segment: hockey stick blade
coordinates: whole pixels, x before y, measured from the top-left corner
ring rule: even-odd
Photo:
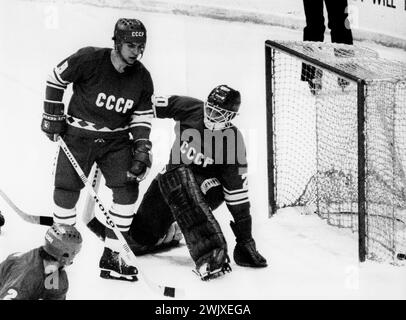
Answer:
[[[52,216],[40,215],[33,215],[25,212],[19,208],[17,206],[5,193],[5,192],[0,189],[0,194],[2,197],[15,212],[25,221],[30,223],[42,225],[47,226],[52,226],[54,222]],[[91,221],[95,214],[94,211],[94,201],[89,197],[85,200],[84,213],[86,214],[82,215],[85,217],[87,212],[89,212],[90,216],[89,220]],[[94,187],[97,193],[100,184],[101,176],[100,170],[96,165],[95,167],[94,174],[92,182],[92,186]],[[90,230],[91,229],[99,238],[101,236],[96,232],[92,230],[91,226],[89,226],[89,221],[84,220],[84,222]]]
[[[2,197],[13,210],[25,221],[30,223],[48,226],[52,226],[53,222],[53,217],[49,216],[42,216],[32,215],[27,213],[23,211],[15,205],[13,201],[0,189],[0,194]]]
[[[64,140],[59,135],[58,140],[59,144],[74,169],[84,184],[86,189],[94,200],[105,217],[106,218],[106,222],[111,228],[121,244],[121,252],[125,261],[129,264],[137,268],[140,276],[140,280],[143,279],[144,281],[151,290],[169,297],[177,297],[185,293],[184,291],[178,288],[159,285],[152,281],[137,267],[136,263],[136,257],[130,248],[127,242],[124,237],[115,224],[110,215],[93,189],[92,185],[89,181],[73,155],[70,151]]]

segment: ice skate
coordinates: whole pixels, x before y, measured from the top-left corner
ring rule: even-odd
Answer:
[[[236,237],[236,245],[234,249],[233,256],[235,263],[241,266],[259,268],[266,267],[267,263],[266,259],[257,251],[255,242],[252,237],[251,232],[251,227],[252,223],[251,216],[247,218],[236,223],[234,222],[230,222],[230,225]]]
[[[256,249],[255,241],[251,239],[237,243],[234,250],[233,255],[234,260],[238,265],[247,267],[260,268],[267,266],[267,261]]]
[[[137,281],[138,279],[137,277],[138,271],[136,267],[127,264],[120,255],[120,253],[113,251],[105,246],[104,251],[99,263],[99,266],[101,270],[100,277],[107,279],[112,279],[130,281]]]

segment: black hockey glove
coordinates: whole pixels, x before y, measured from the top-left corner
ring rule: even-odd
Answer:
[[[45,113],[43,113],[43,116],[41,124],[41,128],[42,130],[51,141],[57,141],[58,136],[59,136],[63,135],[66,130],[66,116],[64,115],[57,115]]]
[[[146,178],[147,174],[148,174],[152,164],[152,151],[151,153],[152,144],[150,140],[138,140],[133,143],[132,149],[132,163],[131,167],[127,173],[127,182],[139,182]]]

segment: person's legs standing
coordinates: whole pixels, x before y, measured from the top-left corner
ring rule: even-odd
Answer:
[[[328,26],[330,30],[331,36],[331,41],[334,43],[339,43],[353,45],[353,38],[352,33],[348,19],[348,0],[325,0],[325,2],[328,14]],[[339,58],[342,57],[347,57],[354,52],[347,50],[335,50],[335,56]],[[343,90],[349,85],[348,81],[342,78],[338,77],[338,84]]]
[[[305,16],[306,18],[306,25],[303,32],[303,41],[316,41],[323,42],[325,29],[323,9],[323,0],[303,0]],[[308,64],[302,63],[302,67],[301,78],[302,81],[308,81],[310,87],[311,93],[316,94],[321,88],[321,83],[322,71]]]
[[[331,31],[331,41],[334,43],[353,44],[353,38],[351,29],[349,24],[348,17],[348,0],[325,0],[328,16],[328,26]]]
[[[120,232],[127,238],[127,234],[133,219],[136,201],[138,197],[138,183],[127,183],[127,172],[131,166],[131,146],[128,137],[113,139],[100,142],[100,147],[98,157],[96,161],[100,168],[106,181],[106,186],[112,190],[113,194],[113,200],[109,212],[114,223]],[[136,268],[125,263],[119,253],[122,245],[111,228],[106,228],[105,239],[105,248],[99,264],[102,271],[100,275],[105,278],[111,278],[134,281],[137,280],[136,275],[138,272]]]
[[[317,41],[324,42],[324,34],[325,30],[323,10],[323,0],[303,0],[305,16],[306,18],[306,25],[304,29],[303,36],[303,41]]]

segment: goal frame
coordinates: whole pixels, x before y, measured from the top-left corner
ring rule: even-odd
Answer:
[[[265,70],[266,110],[267,132],[267,162],[268,184],[268,201],[269,217],[275,214],[278,208],[276,202],[277,190],[276,181],[275,146],[274,132],[275,120],[275,100],[273,84],[275,77],[274,60],[275,62],[275,52],[279,51],[299,59],[307,64],[332,72],[345,79],[355,82],[357,86],[357,139],[358,175],[357,179],[358,185],[358,253],[360,262],[366,261],[366,172],[366,150],[365,127],[365,91],[366,83],[365,79],[360,78],[304,54],[293,50],[276,41],[268,40],[265,43]]]

